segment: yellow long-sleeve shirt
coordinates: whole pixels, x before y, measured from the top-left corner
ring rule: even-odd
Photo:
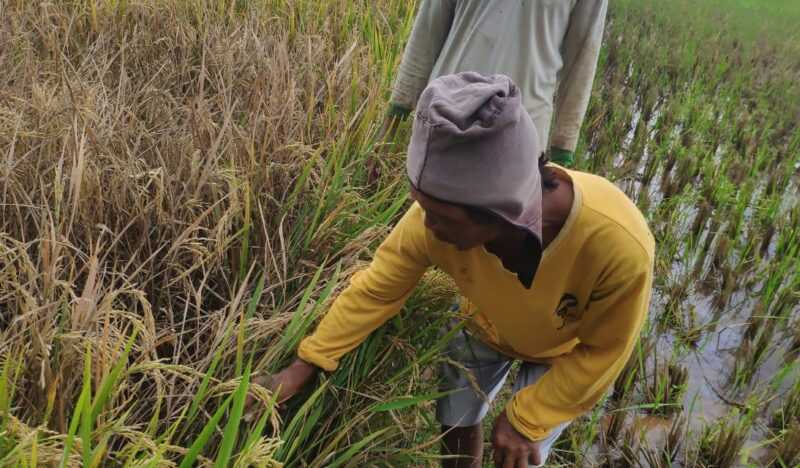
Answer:
[[[349,286],[336,300],[313,334],[302,341],[298,353],[301,358],[329,371],[334,370],[340,357],[360,344],[369,334],[399,311],[427,268],[434,265],[453,277],[463,296],[462,311],[470,313],[469,327],[476,336],[505,354],[526,360],[550,363],[551,369],[534,384],[517,393],[506,407],[509,420],[518,431],[533,440],[544,438],[552,428],[591,409],[615,380],[630,355],[646,315],[650,298],[654,258],[654,241],[643,217],[633,203],[614,185],[601,177],[565,169],[562,173],[572,180],[575,195],[571,211],[561,231],[545,250],[531,288],[526,290],[514,273],[506,270],[499,259],[482,248],[461,251],[437,239],[424,225],[424,211],[414,203],[378,249],[370,266],[353,277]]]

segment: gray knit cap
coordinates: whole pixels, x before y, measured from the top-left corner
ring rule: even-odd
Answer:
[[[542,187],[538,161],[542,152],[536,127],[522,105],[519,89],[506,75],[485,76],[474,72],[463,72],[453,75],[448,75],[432,80],[421,95],[417,107],[407,161],[407,172],[413,186],[419,191],[442,201],[477,207],[490,211],[511,223],[532,233],[541,247],[542,203]]]

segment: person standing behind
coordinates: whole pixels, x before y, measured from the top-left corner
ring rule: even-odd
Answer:
[[[463,71],[473,71],[485,74],[503,74],[509,76],[521,90],[523,105],[533,120],[545,149],[549,141],[551,161],[567,166],[572,166],[580,129],[588,104],[599,55],[608,3],[602,0],[422,0],[394,85],[389,108],[383,128],[383,135],[392,135],[398,122],[410,114],[424,88],[434,78]],[[549,130],[555,113],[552,136]]]

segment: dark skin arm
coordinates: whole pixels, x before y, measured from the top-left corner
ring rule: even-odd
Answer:
[[[299,358],[297,358],[292,364],[276,374],[272,375],[261,375],[254,378],[253,382],[258,384],[273,392],[278,392],[277,403],[283,403],[301,391],[306,384],[312,380],[319,370],[317,367]],[[258,413],[260,409],[256,403],[256,399],[248,395],[245,405],[245,416],[247,420],[251,419],[255,413]]]
[[[377,141],[379,144],[386,145],[391,143],[394,141],[397,130],[401,121],[401,118],[395,115],[387,114],[377,136]],[[378,156],[373,152],[369,157],[367,161],[368,181],[371,184],[375,183],[379,179],[381,174],[380,169],[380,164],[378,160]]]

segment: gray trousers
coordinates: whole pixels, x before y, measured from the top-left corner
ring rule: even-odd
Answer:
[[[455,390],[437,401],[437,419],[443,425],[457,427],[467,427],[479,424],[489,411],[492,402],[502,387],[507,377],[514,359],[498,352],[463,330],[450,342],[446,352],[449,358],[463,366],[470,372],[471,376],[466,376],[464,370],[446,362],[442,367],[441,372],[443,391]],[[550,369],[548,365],[529,362],[523,362],[513,386],[513,394],[535,382]],[[543,466],[553,444],[570,422],[566,422],[553,429],[546,439],[540,442],[540,452],[542,464],[529,466]],[[471,380],[479,387],[486,397],[476,392]]]

